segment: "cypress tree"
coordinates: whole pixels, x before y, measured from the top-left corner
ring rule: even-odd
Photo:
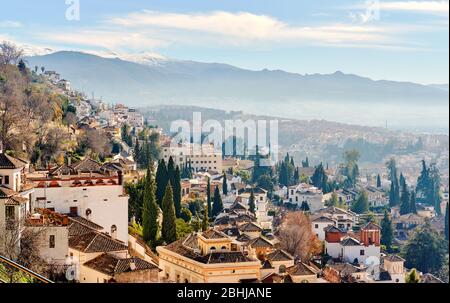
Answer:
[[[410,213],[410,202],[411,204],[409,193],[406,182],[403,182],[402,187],[401,203],[400,208],[400,214],[402,215]]]
[[[256,210],[256,206],[255,199],[254,191],[252,188],[251,191],[248,203],[250,212],[254,214],[255,214]]]
[[[222,189],[223,193],[225,196],[228,195],[228,192],[227,177],[225,172],[223,175],[223,180]]]
[[[366,213],[369,209],[368,195],[366,191],[363,191],[353,205],[352,210],[358,214]]]
[[[162,207],[162,202],[168,182],[168,174],[166,164],[164,160],[165,159],[163,159],[159,161],[156,174],[156,187],[157,185],[156,192],[156,196],[157,202],[160,207]]]
[[[174,198],[172,190],[172,186],[168,182],[162,204],[163,210],[162,234],[162,237],[167,244],[173,243],[177,239],[176,232],[176,217],[174,203]]]
[[[417,214],[416,201],[416,193],[413,191],[412,190],[410,197],[410,210],[409,208],[410,213]]]
[[[202,231],[206,231],[209,227],[209,215],[208,215],[210,212],[209,208],[208,203],[205,204],[202,222]]]
[[[379,174],[377,176],[377,188],[381,188],[382,187],[381,178]]]
[[[157,219],[158,217],[158,207],[156,203],[155,190],[155,186],[152,175],[153,171],[151,163],[152,163],[150,159],[150,164],[148,165],[143,196],[142,222],[143,228],[143,237],[144,241],[153,245],[155,244],[157,235],[158,227]]]
[[[392,222],[390,218],[387,210],[385,210],[383,219],[381,221],[381,245],[385,245],[387,250],[390,251],[393,241],[393,229]]]
[[[215,187],[213,206],[212,213],[213,217],[215,217],[223,211],[223,205],[222,200],[218,186]]]
[[[300,180],[299,169],[297,166],[294,173],[294,177],[293,177],[295,185],[296,184],[298,184]]]
[[[170,157],[168,163],[167,167],[168,177],[168,182],[169,180],[171,184],[174,184],[175,182],[175,165],[174,161],[172,157]]]
[[[140,148],[139,139],[137,136],[136,141],[136,142],[134,150],[134,160],[136,163],[140,163],[140,155],[141,151]]]
[[[449,240],[449,204],[448,201],[446,205],[445,222],[445,237],[448,242]]]
[[[208,216],[211,217],[212,217],[212,213],[211,198],[211,189],[210,180],[208,177],[207,186],[207,202]]]
[[[176,166],[174,177],[173,190],[173,196],[175,205],[176,217],[178,218],[180,217],[181,207],[181,179],[179,166]]]

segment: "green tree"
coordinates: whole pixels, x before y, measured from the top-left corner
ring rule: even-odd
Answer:
[[[228,195],[228,191],[227,178],[226,173],[223,174],[223,178],[222,189],[223,193],[225,196]]]
[[[377,188],[381,188],[382,187],[381,178],[379,174],[377,176]]]
[[[142,220],[143,232],[143,238],[145,242],[149,243],[153,247],[156,243],[158,228],[157,217],[158,219],[158,207],[156,202],[155,191],[155,185],[153,179],[153,169],[150,161],[147,170],[147,174],[145,178],[145,184],[143,196]]]
[[[339,202],[338,196],[336,192],[333,192],[330,199],[325,202],[325,206],[329,207],[332,206],[338,206]]]
[[[207,190],[206,188],[207,194],[207,201],[208,216],[211,217],[212,217],[212,213],[211,196],[211,191],[210,178],[208,178],[207,185]]]
[[[380,223],[381,227],[381,244],[385,246],[386,246],[387,251],[391,250],[394,237],[394,232],[391,220],[387,210],[385,210],[383,219],[382,219]]]
[[[176,166],[174,177],[173,190],[173,194],[175,206],[176,216],[178,218],[180,217],[181,205],[181,178],[179,166]]]
[[[162,202],[168,182],[169,182],[167,168],[164,159],[163,159],[159,161],[156,174],[156,198],[159,206],[162,207]]]
[[[134,160],[136,163],[140,163],[141,151],[141,149],[140,144],[138,139],[136,139],[136,143],[134,149]]]
[[[304,212],[308,212],[310,211],[310,207],[307,201],[303,201],[301,205],[300,210]]]
[[[448,242],[449,240],[449,204],[448,201],[446,205],[445,222],[445,238]]]
[[[391,181],[391,185],[389,195],[389,203],[391,207],[397,206],[400,202],[400,190],[398,178],[398,175],[395,158],[391,158],[386,164],[387,169],[388,167],[389,173],[389,180]]]
[[[368,194],[365,190],[361,192],[357,199],[352,206],[352,210],[356,213],[358,214],[362,214],[368,212],[369,208]]]
[[[206,231],[209,227],[209,207],[207,202],[204,208],[203,217],[201,227],[202,227],[202,231]]]
[[[251,191],[248,203],[249,209],[251,213],[255,214],[256,212],[256,207],[254,191],[252,188]]]
[[[192,214],[190,210],[188,208],[184,207],[182,207],[180,214],[180,218],[184,220],[184,221],[188,223],[189,222],[190,222],[192,218]]]
[[[423,226],[417,228],[404,247],[402,255],[406,261],[405,266],[409,268],[416,268],[422,272],[435,273],[440,270],[444,263],[448,248],[448,242],[436,231],[432,228],[428,219]]]
[[[409,209],[410,213],[417,214],[416,198],[416,194],[413,190],[410,195],[410,204]]]
[[[176,235],[177,239],[179,239],[183,238],[194,230],[193,227],[182,219],[180,218],[181,219],[176,219]]]
[[[400,209],[400,214],[402,215],[410,213],[410,205],[411,201],[410,200],[410,195],[407,186],[406,181],[405,181],[403,182],[402,183],[402,191]]]
[[[261,175],[257,182],[258,187],[259,187],[268,191],[269,195],[270,194],[272,193],[274,188],[274,184],[271,177],[269,175],[265,174],[263,175]]]
[[[420,283],[420,277],[415,268],[413,268],[410,272],[406,274],[405,282],[408,283]]]
[[[213,204],[212,216],[215,217],[223,211],[223,205],[222,200],[218,186],[215,187],[215,188]]]
[[[360,156],[359,152],[356,150],[349,150],[344,152],[344,156],[343,157],[345,162],[343,166],[341,171],[342,175],[346,177],[347,178],[346,180],[349,187],[351,187],[355,185],[358,177],[359,177],[359,168],[358,163]]]
[[[167,186],[163,200],[163,205],[162,203],[163,211],[162,233],[162,237],[167,244],[173,243],[177,239],[176,226],[176,219],[173,194],[171,183],[170,185],[170,181]]]

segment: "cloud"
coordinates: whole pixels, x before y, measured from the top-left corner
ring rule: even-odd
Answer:
[[[17,28],[22,27],[22,24],[20,22],[8,20],[3,20],[5,21],[0,21],[0,28]]]
[[[71,45],[78,45],[94,47],[112,50],[117,49],[139,50],[146,49],[153,49],[157,47],[165,46],[168,44],[161,40],[151,38],[139,32],[127,32],[110,30],[110,31],[98,29],[100,30],[81,30],[74,32],[51,32],[47,33],[40,38],[54,42]]]
[[[356,4],[350,7],[345,7],[342,9],[353,9],[364,10],[366,13],[351,13],[356,14],[362,17],[375,10],[386,11],[395,11],[404,12],[419,13],[437,15],[448,16],[449,12],[449,0],[437,1],[396,1],[374,0],[368,0],[363,3]]]
[[[425,13],[440,14],[444,14],[448,15],[449,11],[449,1],[396,1],[394,2],[380,1],[380,10],[405,11],[418,12]]]
[[[216,36],[216,40],[225,38],[227,42],[243,43],[247,44],[252,41],[271,42],[285,41],[290,42],[313,41],[333,43],[363,41],[378,41],[383,38],[380,34],[386,29],[372,27],[352,26],[341,24],[322,26],[301,26],[291,25],[269,16],[263,15],[257,15],[246,12],[234,13],[219,11],[207,13],[196,13],[186,14],[149,11],[143,11],[130,14],[124,17],[112,18],[107,23],[140,31],[154,30],[158,29],[163,32],[164,30],[174,32],[199,34]],[[222,36],[217,39],[217,35]]]

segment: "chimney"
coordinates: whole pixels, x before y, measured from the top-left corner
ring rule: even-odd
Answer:
[[[0,154],[4,153],[3,152],[3,143],[0,139]]]

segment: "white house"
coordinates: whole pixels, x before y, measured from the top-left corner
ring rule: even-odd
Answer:
[[[324,207],[323,196],[323,192],[319,189],[306,183],[302,183],[297,185],[289,187],[287,191],[287,195],[284,200],[285,203],[289,202],[290,203],[298,205],[299,207],[305,202],[308,204],[311,214],[316,212]]]

